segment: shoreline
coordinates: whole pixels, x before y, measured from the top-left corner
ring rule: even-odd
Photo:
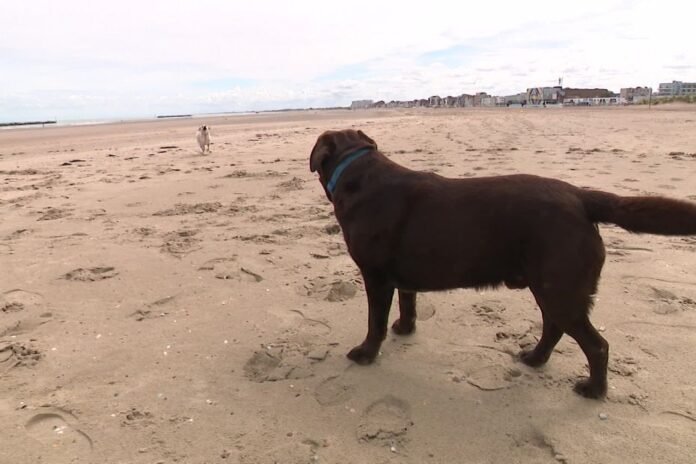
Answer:
[[[267,114],[277,114],[298,113],[322,111],[352,111],[347,107],[337,107],[333,108],[282,109],[276,110],[250,111],[211,113],[168,115],[158,115],[151,117],[101,118],[55,120],[45,121],[36,121],[0,122],[0,131],[13,129],[38,128],[38,126],[50,125],[54,127],[91,126],[95,125],[135,123],[177,120],[188,120],[210,118],[220,119],[218,118],[238,117]]]
[[[192,121],[205,120],[209,125],[232,124],[244,125],[272,121],[297,121],[305,118],[309,120],[319,120],[342,117],[352,120],[358,120],[365,117],[388,117],[402,115],[461,115],[497,112],[513,114],[529,112],[539,112],[550,111],[557,115],[575,114],[577,112],[617,112],[628,111],[632,112],[653,111],[665,112],[669,111],[696,110],[696,105],[678,102],[649,107],[645,105],[611,106],[585,106],[541,107],[530,106],[522,107],[478,107],[456,108],[380,108],[360,109],[338,108],[323,109],[279,110],[256,112],[232,113],[215,113],[195,115],[191,117],[118,119],[102,120],[77,120],[61,122],[42,127],[32,125],[0,127],[0,136],[8,137],[12,134],[44,134],[60,132],[70,133],[74,128],[97,132],[121,125],[125,127],[152,127],[153,125],[172,124],[176,126],[193,126]]]

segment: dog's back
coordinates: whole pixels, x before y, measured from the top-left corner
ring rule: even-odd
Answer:
[[[391,276],[401,287],[416,290],[441,290],[453,288],[494,286],[503,283],[512,287],[530,264],[531,255],[538,256],[552,252],[546,245],[550,243],[581,241],[580,237],[596,236],[595,226],[587,216],[578,194],[581,189],[561,181],[528,175],[521,175],[468,179],[449,179],[433,174],[406,170],[374,155],[370,171],[381,173],[368,183],[361,183],[361,189],[337,204],[337,218],[349,236],[348,245],[351,255],[360,267],[389,269]],[[349,172],[345,177],[346,184],[350,184],[352,176]],[[376,247],[375,240],[383,243]]]

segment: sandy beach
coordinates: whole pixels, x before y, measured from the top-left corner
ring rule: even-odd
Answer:
[[[571,391],[576,379],[587,374],[584,356],[574,341],[565,336],[547,365],[537,371],[522,364],[513,355],[540,337],[541,316],[528,290],[454,291],[419,295],[418,333],[406,338],[388,337],[374,366],[354,366],[344,354],[364,337],[367,326],[366,299],[360,276],[346,249],[332,209],[307,161],[318,134],[327,129],[359,128],[375,139],[384,153],[405,166],[458,178],[516,173],[539,174],[624,195],[662,195],[696,201],[696,106],[610,108],[312,111],[0,131],[0,414],[2,425],[0,464],[69,463],[284,463],[694,463],[696,455],[696,238],[634,235],[612,226],[600,226],[608,255],[592,320],[610,343],[609,392],[606,401],[585,400]],[[195,137],[198,124],[212,126],[212,153],[201,155]]]

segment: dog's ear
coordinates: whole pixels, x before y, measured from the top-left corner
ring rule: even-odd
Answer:
[[[362,130],[358,130],[357,132],[360,137],[364,140],[371,144],[374,148],[374,149],[378,149],[377,143],[371,138],[365,134]]]
[[[319,136],[310,156],[310,171],[314,172],[319,169],[326,158],[328,156],[334,152],[336,148],[336,144],[331,134],[326,132]]]

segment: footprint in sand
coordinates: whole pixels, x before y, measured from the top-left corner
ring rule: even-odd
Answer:
[[[30,332],[51,320],[52,313],[45,310],[44,299],[42,295],[35,293],[19,289],[15,289],[0,294],[0,337],[12,336]]]
[[[237,261],[237,257],[225,257],[209,260],[199,267],[199,270],[208,271],[214,271],[216,279],[227,280],[232,280],[240,282],[248,282],[257,283],[263,281],[263,276],[255,272],[248,267],[241,266]]]
[[[156,233],[156,229],[151,228],[147,227],[139,227],[132,230],[131,233],[137,237],[141,240],[148,238],[152,236]]]
[[[333,282],[329,285],[329,289],[325,299],[330,302],[338,302],[345,301],[352,298],[356,295],[357,291],[357,287],[355,283],[348,281],[339,280]]]
[[[3,374],[16,367],[31,367],[37,364],[43,355],[39,351],[28,346],[18,343],[11,343],[0,348],[0,373]]]
[[[292,176],[292,179],[282,182],[277,185],[278,188],[284,191],[291,191],[302,190],[305,181],[297,177]]]
[[[50,450],[51,462],[75,462],[86,457],[91,453],[93,446],[92,439],[85,433],[79,429],[77,419],[71,414],[65,411],[51,409],[50,412],[42,412],[31,417],[25,424],[25,429],[28,435],[44,445]]]
[[[149,309],[139,309],[129,315],[139,322],[144,320],[165,317],[168,313],[163,309],[176,300],[176,296],[166,296],[168,297],[161,298],[147,305]]]
[[[92,268],[79,268],[66,273],[62,278],[69,281],[90,282],[98,281],[112,278],[118,275],[114,267],[96,267]]]
[[[153,414],[148,411],[141,411],[136,408],[132,408],[126,411],[120,412],[120,415],[125,417],[124,418],[121,423],[122,426],[148,427],[154,424],[154,418]]]
[[[0,254],[13,254],[13,249],[10,244],[0,243]]]
[[[687,297],[681,297],[668,290],[658,288],[650,286],[657,304],[653,307],[653,312],[660,315],[666,315],[688,310],[696,309],[696,301]]]
[[[70,210],[50,207],[39,213],[42,215],[36,221],[47,221],[60,219],[68,217],[72,214]]]
[[[24,310],[24,306],[22,303],[16,302],[2,302],[4,303],[0,303],[0,312],[6,313],[10,313],[17,312]]]
[[[250,242],[260,244],[274,244],[278,243],[278,240],[270,235],[266,234],[251,234],[249,235],[243,235],[245,236],[238,235],[233,237],[234,239],[239,240],[246,242]]]
[[[181,203],[177,204],[172,208],[154,213],[153,216],[172,216],[193,214],[214,213],[221,209],[224,206],[219,202],[210,202],[208,203],[185,204]]]
[[[620,256],[625,256],[631,254],[631,252],[639,251],[644,252],[653,252],[653,250],[649,248],[643,247],[637,247],[626,245],[625,241],[619,238],[607,238],[606,243],[607,255]]]
[[[417,304],[417,321],[426,321],[430,319],[434,316],[436,312],[436,308],[434,304],[426,299],[419,294]]]
[[[511,435],[519,454],[529,458],[522,462],[554,462],[565,463],[569,462],[553,439],[535,426],[532,426],[527,428],[517,436]]]
[[[37,317],[32,317],[14,320],[4,329],[0,329],[0,337],[13,336],[31,332],[40,326],[51,321],[52,313],[46,312]]]
[[[194,229],[186,230],[175,231],[164,235],[164,242],[161,247],[161,251],[172,255],[178,257],[182,256],[201,249],[199,245],[202,240],[196,237],[199,231]]]
[[[507,324],[503,324],[502,330],[495,333],[495,341],[501,344],[499,349],[503,352],[515,358],[520,349],[533,349],[536,345],[539,339],[533,334],[541,332],[541,322],[530,323],[526,321],[519,320],[515,321],[511,321]],[[560,350],[557,347],[556,351]]]
[[[479,347],[460,352],[452,359],[457,361],[455,367],[463,372],[459,375],[453,374],[452,381],[459,383],[466,383],[482,391],[495,391],[510,388],[516,384],[523,374],[521,370],[511,365],[511,354],[494,349],[490,349],[486,347]]]
[[[254,353],[244,366],[244,371],[245,375],[249,380],[260,383],[267,381],[271,381],[270,374],[280,366],[282,359],[269,350],[259,350]]]
[[[387,395],[371,404],[365,409],[360,423],[357,429],[357,434],[359,441],[364,442],[391,445],[398,443],[403,444],[406,438],[406,434],[413,423],[411,419],[410,406],[407,402],[391,395]]]
[[[340,233],[341,231],[341,227],[337,224],[329,224],[324,227],[324,231],[329,235],[335,235]]]
[[[316,387],[314,395],[318,403],[323,406],[332,406],[344,403],[351,399],[355,391],[355,386],[347,383],[339,376],[333,376],[324,380]]]
[[[636,359],[630,356],[619,356],[615,355],[611,357],[608,366],[608,370],[615,374],[625,377],[630,377],[637,373],[641,369]]]
[[[521,376],[522,372],[518,369],[513,367],[511,368],[498,365],[490,365],[469,371],[463,379],[469,384],[483,391],[494,391],[509,388],[514,385],[515,379]]]
[[[349,300],[356,296],[358,287],[354,281],[339,279],[335,279],[331,280],[326,277],[322,276],[310,281],[299,288],[299,293],[305,296],[322,299],[331,302],[340,302]]]
[[[13,289],[0,294],[0,313],[13,313],[26,310],[32,311],[43,307],[44,303],[44,299],[41,294],[20,289]]]
[[[690,237],[682,237],[676,238],[674,243],[670,244],[670,248],[678,250],[691,251],[696,250],[696,237]]]
[[[233,280],[245,282],[252,282],[257,283],[263,280],[263,276],[243,267],[238,268],[240,269],[236,269],[231,272],[219,272],[214,276],[218,279],[227,280]]]
[[[506,309],[504,305],[500,302],[495,300],[492,300],[474,304],[472,306],[474,314],[483,320],[486,325],[490,325],[505,326],[503,315]]]
[[[326,254],[329,257],[334,257],[343,256],[347,255],[347,251],[344,243],[340,242],[327,243]]]
[[[250,380],[258,383],[307,378],[314,376],[313,365],[326,359],[329,352],[328,348],[303,344],[282,341],[277,343],[267,345],[253,353],[244,366],[245,376]]]

